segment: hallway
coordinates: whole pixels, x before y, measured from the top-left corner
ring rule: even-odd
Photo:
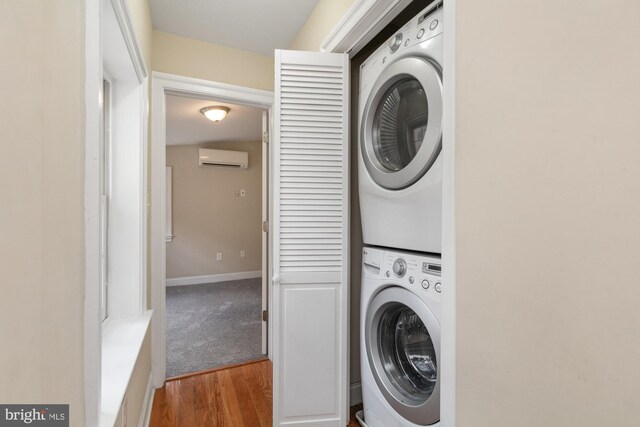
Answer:
[[[150,427],[184,427],[247,426],[272,426],[272,363],[268,360],[217,370],[211,372],[170,381],[162,388],[155,391]]]
[[[168,381],[163,388],[156,390],[153,403],[150,427],[266,427],[272,425],[272,364],[269,359],[237,366],[215,370],[210,372]],[[361,404],[351,408],[351,418],[347,427],[358,427],[359,425],[355,418],[355,411],[361,408]]]

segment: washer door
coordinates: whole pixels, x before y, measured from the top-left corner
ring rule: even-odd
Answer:
[[[431,310],[412,292],[400,287],[390,287],[384,289],[373,298],[367,310],[365,329],[365,342],[370,368],[378,386],[386,400],[396,412],[406,419],[418,425],[431,425],[440,419],[440,391],[439,368],[440,342],[440,325]]]
[[[432,166],[441,150],[442,142],[442,80],[438,68],[425,58],[409,57],[396,61],[383,71],[374,85],[365,106],[361,126],[361,150],[367,171],[376,183],[385,188],[395,190],[408,187],[422,177]]]

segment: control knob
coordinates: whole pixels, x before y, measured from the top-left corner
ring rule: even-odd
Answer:
[[[403,37],[402,33],[398,33],[391,39],[389,43],[389,47],[391,52],[392,53],[396,52],[401,45],[402,43]]]
[[[396,276],[400,278],[404,276],[407,270],[407,265],[403,258],[399,258],[397,259],[396,259],[393,265],[393,270]]]
[[[441,293],[441,282],[436,282],[435,286],[434,284],[434,290],[435,288],[436,292]]]

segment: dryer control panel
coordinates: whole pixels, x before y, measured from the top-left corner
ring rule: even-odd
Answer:
[[[401,252],[365,247],[363,251],[363,266],[362,275],[367,278],[383,280],[392,284],[409,288],[418,293],[425,293],[433,299],[440,301],[443,288],[441,277],[442,266],[440,257],[408,252]]]
[[[416,55],[414,46],[421,45],[444,32],[443,24],[444,16],[443,17],[442,3],[434,3],[423,10],[421,14],[415,17],[401,28],[389,39],[365,60],[361,66],[360,75],[361,80],[370,80],[371,76],[379,74],[381,69],[385,67],[391,62],[400,57],[406,56],[407,50]]]

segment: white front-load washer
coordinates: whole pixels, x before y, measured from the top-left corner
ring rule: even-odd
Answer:
[[[365,247],[363,251],[363,262],[361,296],[361,330],[360,334],[361,362],[361,379],[365,424],[369,427],[412,427],[432,425],[440,422],[440,373],[441,265],[440,257],[408,252],[402,252]]]
[[[365,244],[441,254],[442,194],[442,162],[441,158],[443,105],[442,65],[443,53],[443,19],[441,3],[436,1],[398,31],[389,41],[379,48],[361,65],[359,96],[359,155],[358,174],[363,240]]]

